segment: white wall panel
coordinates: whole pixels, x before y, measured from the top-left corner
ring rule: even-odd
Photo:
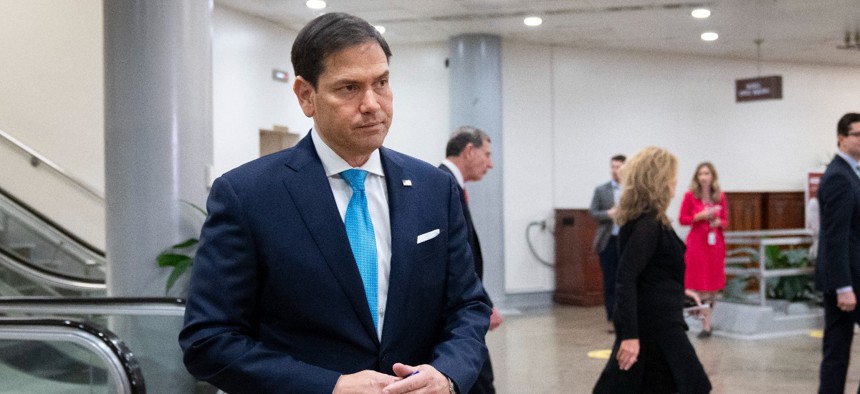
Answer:
[[[392,125],[385,142],[385,146],[429,162],[437,166],[444,157],[445,146],[450,132],[448,124],[449,119],[448,110],[449,103],[448,92],[448,72],[445,64],[448,48],[446,43],[431,43],[420,45],[396,45],[391,47],[393,55],[390,60],[391,82],[394,99],[394,113]]]
[[[542,264],[529,250],[526,241],[526,229],[530,222],[543,220],[553,216],[553,156],[558,153],[554,148],[553,139],[552,66],[552,52],[551,47],[503,42],[503,115],[504,151],[494,153],[504,155],[505,165],[504,184],[505,268],[505,288],[508,293],[516,293],[544,291],[554,288],[554,270]],[[551,232],[532,228],[531,237],[541,259],[554,261]]]
[[[219,175],[239,165],[259,157],[259,129],[272,129],[275,124],[289,127],[291,131],[304,135],[312,125],[312,121],[304,116],[292,90],[292,85],[295,79],[290,58],[290,50],[297,32],[291,31],[271,22],[222,7],[215,7],[213,21],[213,110],[214,118],[213,129],[215,175]],[[289,84],[272,80],[272,70],[277,69],[289,72]]]
[[[679,193],[670,209],[671,216],[676,216],[681,196],[697,163],[706,160],[714,161],[725,191],[775,191],[802,190],[805,171],[818,165],[835,151],[835,123],[844,112],[860,110],[860,76],[855,68],[776,64],[764,64],[763,75],[783,75],[784,99],[743,103],[734,101],[734,79],[756,77],[755,63],[742,61],[606,51],[592,51],[556,48],[555,89],[557,151],[567,152],[556,157],[556,169],[568,168],[568,177],[556,177],[556,204],[561,207],[587,207],[594,187],[608,178],[607,159],[614,153],[632,154],[646,145],[663,146],[680,158]]]
[[[0,128],[97,190],[104,191],[104,90],[102,0],[81,0],[73,2],[39,1],[0,1],[0,115]],[[2,141],[3,146],[0,155],[0,185],[61,225],[98,247],[105,248],[104,204],[43,167],[31,168],[26,157]]]

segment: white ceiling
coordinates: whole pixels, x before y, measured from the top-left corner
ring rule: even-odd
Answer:
[[[860,45],[854,38],[855,31],[860,41],[860,0],[722,0],[700,1],[669,0],[390,0],[327,0],[326,12],[347,12],[386,27],[385,37],[391,44],[433,42],[446,42],[450,37],[465,33],[488,33],[500,35],[507,40],[585,48],[604,48],[688,54],[746,59],[757,59],[756,40],[761,39],[761,57],[763,61],[781,61],[856,66],[860,66],[860,49],[842,50],[836,46],[843,46],[846,32],[851,32],[851,43]],[[319,13],[304,6],[305,0],[214,0],[217,4],[270,20],[296,31]],[[536,14],[544,19],[543,25],[530,29],[522,23],[523,17]],[[693,18],[689,13],[700,6],[712,10],[711,18],[702,20]],[[698,37],[704,31],[715,31],[721,36],[716,42],[704,42]]]

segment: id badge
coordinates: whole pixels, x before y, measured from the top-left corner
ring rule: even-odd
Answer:
[[[708,245],[715,245],[716,243],[716,233],[713,231],[712,231],[708,233]]]

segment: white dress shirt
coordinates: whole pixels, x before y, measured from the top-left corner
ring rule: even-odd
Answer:
[[[619,205],[621,193],[621,185],[613,179],[610,182],[613,190],[614,206],[615,208]],[[616,236],[619,234],[620,228],[613,218],[613,225],[611,235]]]
[[[365,181],[365,187],[368,203],[368,208],[373,226],[376,240],[378,277],[378,337],[381,341],[388,292],[391,260],[391,230],[387,190],[379,150],[375,150],[366,163],[358,168],[367,171],[368,175]],[[321,139],[316,130],[312,128],[311,133],[316,152],[321,160],[328,179],[342,220],[344,220],[349,201],[352,195],[352,189],[346,181],[340,177],[340,173],[353,167],[337,154]]]
[[[457,181],[460,187],[464,189],[464,178],[461,172],[457,166],[452,162],[446,158],[442,162],[441,164],[445,165],[452,173]]]

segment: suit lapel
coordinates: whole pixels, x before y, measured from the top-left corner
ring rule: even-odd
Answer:
[[[409,264],[409,256],[413,256],[416,243],[409,235],[413,233],[412,228],[409,224],[411,207],[419,206],[412,186],[403,185],[405,180],[413,181],[403,167],[402,162],[385,148],[380,148],[380,151],[388,194],[388,200],[391,230],[391,246],[392,250],[388,292],[386,310],[386,316],[402,316],[409,302],[408,298],[411,268]],[[386,318],[383,333],[383,343],[394,333],[402,332],[399,326],[405,323],[402,318],[394,319]]]
[[[849,162],[844,159],[844,158],[837,154],[834,159],[841,163],[841,165],[846,173],[853,175],[855,176],[849,178],[852,179],[852,184],[856,187],[854,188],[860,187],[860,176],[858,176],[855,170],[851,166]]]
[[[364,292],[360,275],[350,247],[345,228],[338,212],[336,203],[322,163],[316,153],[310,134],[299,142],[299,143],[285,162],[288,172],[284,180],[284,184],[302,219],[329,267],[355,310],[360,321],[374,341],[378,340]]]

